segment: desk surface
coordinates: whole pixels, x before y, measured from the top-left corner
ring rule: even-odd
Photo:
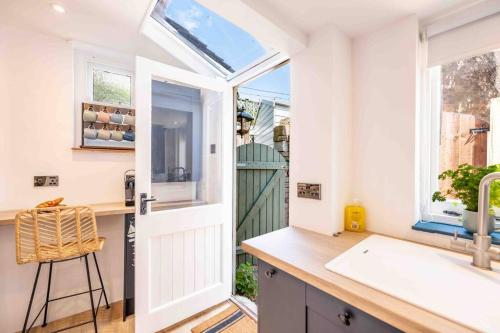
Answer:
[[[135,207],[127,206],[122,202],[120,203],[110,203],[92,204],[86,205],[93,209],[97,217],[104,216],[121,215],[135,212]],[[10,210],[8,211],[0,211],[0,225],[11,225],[15,223],[15,215],[21,210]]]

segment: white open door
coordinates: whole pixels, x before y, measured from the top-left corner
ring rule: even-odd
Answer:
[[[137,56],[136,61],[136,201],[135,322],[136,332],[154,332],[167,327],[229,298],[231,294],[232,278],[232,200],[233,101],[232,89],[225,81],[203,76]],[[152,197],[157,201],[146,201]]]

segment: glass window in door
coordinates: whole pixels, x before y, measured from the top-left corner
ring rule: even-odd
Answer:
[[[152,194],[157,200],[152,205],[153,211],[214,203],[220,202],[220,171],[222,94],[209,90],[189,87],[172,83],[153,80],[152,84],[151,145],[151,176]]]

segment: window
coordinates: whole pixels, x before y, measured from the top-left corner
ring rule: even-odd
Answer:
[[[428,203],[424,210],[424,218],[434,220],[446,222],[458,222],[458,217],[462,214],[463,206],[459,201],[452,198],[444,202],[430,202],[430,195],[436,190],[445,191],[451,184],[447,181],[438,181],[438,175],[446,170],[455,169],[462,164],[468,164],[481,167],[500,163],[500,51],[493,51],[475,56],[464,58],[438,66],[431,67],[428,71],[429,83],[429,106],[431,110],[430,155],[430,182],[429,191],[424,191],[427,198],[422,198]],[[497,217],[500,211],[496,209]]]
[[[246,32],[193,0],[159,0],[151,16],[175,35],[223,74],[228,77],[268,58],[276,54],[273,50],[265,48],[256,39]]]
[[[159,81],[152,79],[151,102],[151,188],[152,194],[158,201],[151,206],[153,211],[165,209],[165,202],[189,202],[196,205],[220,202],[221,161],[221,155],[217,153],[222,145],[222,122],[223,98],[220,92]]]
[[[92,102],[97,102],[114,105],[125,106],[133,106],[133,74],[126,71],[98,64],[90,63],[89,66],[89,96]]]

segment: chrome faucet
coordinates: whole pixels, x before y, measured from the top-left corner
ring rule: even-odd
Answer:
[[[473,236],[473,245],[467,246],[462,242],[458,242],[455,235],[455,240],[452,241],[452,247],[455,248],[463,246],[463,250],[468,253],[472,254],[473,258],[472,265],[484,269],[491,270],[491,259],[500,260],[500,249],[490,247],[492,243],[491,238],[488,234],[488,225],[490,217],[489,213],[490,191],[491,183],[496,180],[500,180],[500,172],[495,172],[484,176],[480,182],[479,188],[477,232]]]

